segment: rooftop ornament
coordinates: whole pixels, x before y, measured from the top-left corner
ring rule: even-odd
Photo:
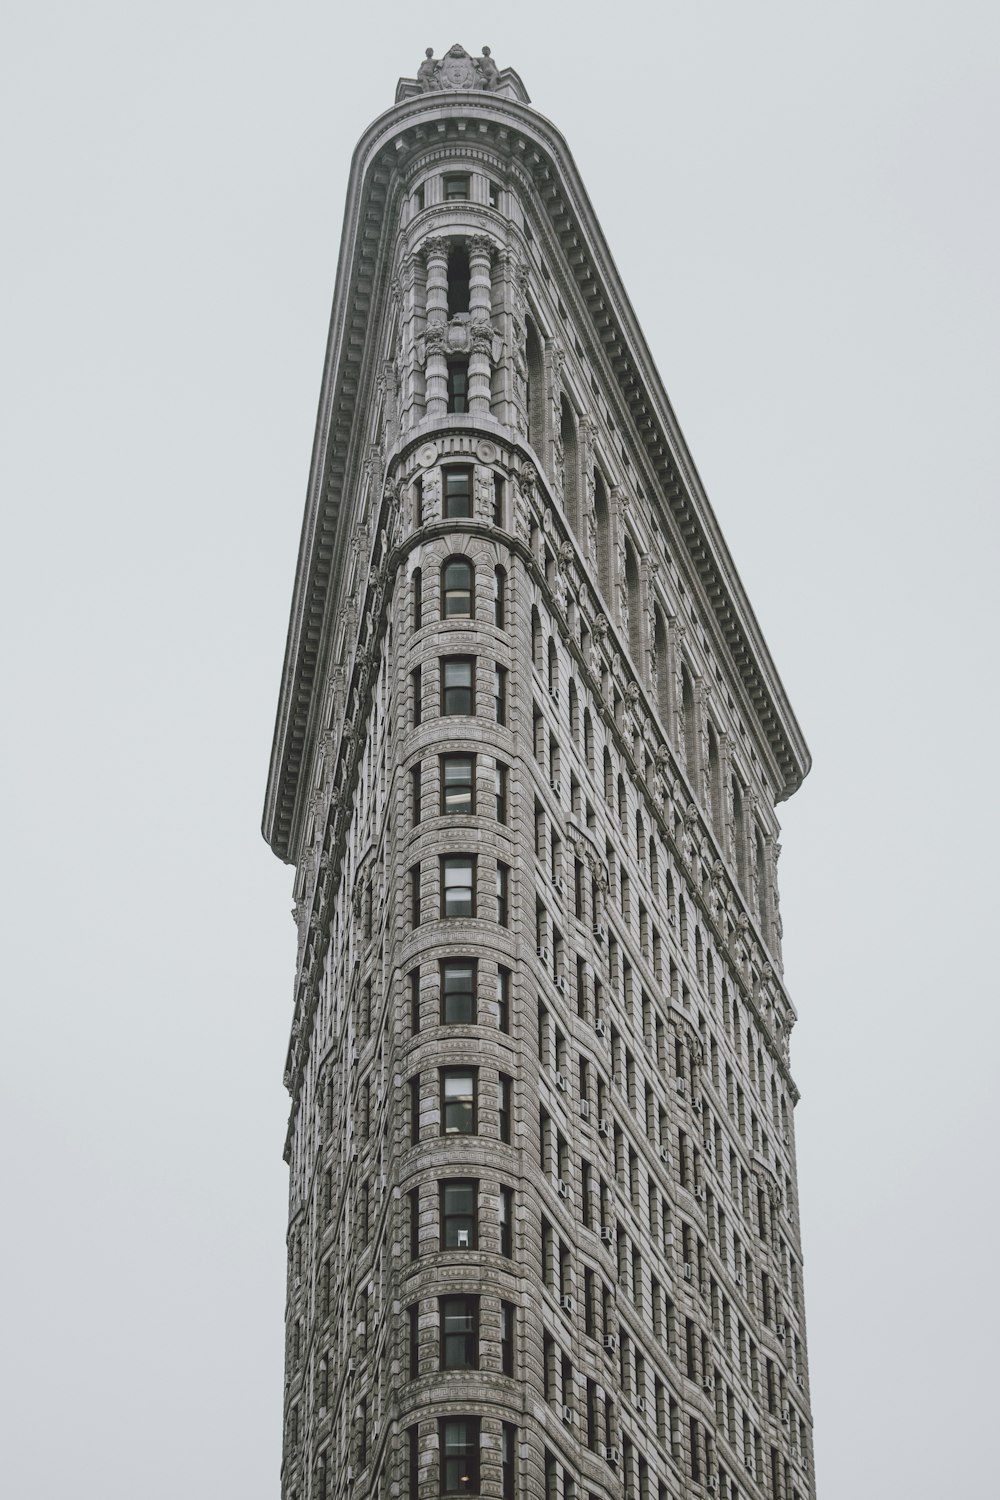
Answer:
[[[434,58],[433,48],[428,48],[417,74],[417,82],[420,92],[445,91],[497,90],[501,77],[488,46],[483,46],[481,58],[473,58],[460,44],[454,44],[440,61]]]

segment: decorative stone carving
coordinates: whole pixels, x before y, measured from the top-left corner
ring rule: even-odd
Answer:
[[[474,473],[474,502],[473,509],[475,517],[480,520],[488,523],[492,520],[494,497],[492,472],[487,468],[476,466]]]
[[[440,468],[435,467],[427,470],[424,475],[422,486],[422,524],[427,524],[440,518],[442,510],[442,477]]]
[[[499,87],[500,75],[488,46],[483,46],[481,58],[473,58],[460,44],[454,44],[440,60],[435,60],[433,48],[427,48],[417,74],[417,85],[420,92],[494,90]]]

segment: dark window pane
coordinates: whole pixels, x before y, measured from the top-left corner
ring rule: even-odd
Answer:
[[[444,1183],[441,1190],[441,1244],[444,1249],[475,1249],[477,1244],[477,1222],[476,1218],[478,1185],[477,1181],[457,1180]]]
[[[448,362],[448,409],[450,413],[463,414],[468,413],[468,361],[454,360]]]
[[[479,1419],[466,1418],[448,1419],[441,1421],[441,1486],[443,1494],[477,1494],[479,1487]]]
[[[478,1297],[462,1295],[442,1298],[439,1303],[441,1332],[441,1366],[445,1369],[478,1369]]]
[[[501,725],[506,725],[507,719],[507,669],[497,664],[495,668],[495,710],[496,722]]]
[[[444,196],[446,201],[467,201],[469,197],[469,176],[464,174],[447,174],[444,178]]]
[[[444,516],[449,519],[466,519],[472,517],[472,470],[466,467],[446,467],[444,471]]]
[[[443,962],[441,970],[441,1019],[444,1024],[471,1024],[475,1022],[476,1012],[475,1002],[476,968],[473,960],[462,959]]]
[[[513,1232],[514,1198],[513,1188],[501,1187],[500,1206],[500,1222],[501,1254],[510,1259],[513,1255],[513,1249],[514,1237]]]

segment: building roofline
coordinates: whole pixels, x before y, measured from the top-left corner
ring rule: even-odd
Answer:
[[[294,860],[302,799],[301,783],[317,708],[316,691],[344,549],[342,499],[347,478],[358,471],[359,432],[354,416],[372,381],[377,352],[366,338],[378,272],[385,272],[385,210],[394,169],[408,158],[419,127],[464,116],[507,132],[507,145],[534,179],[554,233],[585,252],[573,271],[657,482],[654,497],[671,517],[687,551],[687,568],[700,587],[737,675],[742,679],[778,778],[778,801],[794,793],[811,766],[809,752],[570,151],[560,131],[533,107],[491,92],[436,92],[405,99],[379,116],[362,135],[352,156],[332,308],[262,824],[264,837],[281,859]]]

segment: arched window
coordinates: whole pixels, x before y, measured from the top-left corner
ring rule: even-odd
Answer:
[[[748,868],[743,790],[737,778],[733,776],[732,783],[734,831],[736,864],[740,881],[745,892],[747,886]]]
[[[548,642],[547,661],[547,683],[550,696],[554,698],[558,697],[559,682],[558,667],[558,656],[554,640],[550,637]]]
[[[605,747],[603,760],[604,792],[606,803],[611,806],[614,793],[614,782],[612,762],[609,750]]]
[[[474,615],[474,570],[468,558],[462,557],[453,557],[447,561],[442,569],[442,599],[441,606],[442,618],[447,619],[463,618],[471,619]]]
[[[533,322],[529,319],[526,326],[527,400],[528,432],[529,441],[540,457],[544,446],[544,368],[541,342]]]
[[[506,629],[507,593],[507,575],[504,568],[497,566],[494,571],[494,624],[499,629]]]
[[[657,605],[654,609],[654,648],[657,667],[657,707],[661,718],[665,724],[669,723],[669,667],[667,629],[665,617],[661,609]]]
[[[721,762],[717,735],[713,725],[708,723],[708,748],[712,822],[717,838],[722,839],[724,823],[723,806],[723,794],[721,774]]]
[[[698,759],[697,750],[697,727],[695,719],[695,705],[693,683],[689,672],[686,666],[682,666],[682,704],[685,758],[688,777],[692,784],[696,784]]]
[[[561,397],[561,422],[560,429],[563,457],[563,502],[566,515],[572,530],[579,536],[582,532],[579,510],[579,457],[576,420],[565,394]]]
[[[758,827],[756,831],[756,869],[758,912],[761,926],[766,924],[768,913],[767,865],[765,844],[762,832]]]
[[[627,799],[625,783],[623,776],[619,774],[617,781],[617,803],[618,817],[624,833],[626,830],[625,826],[627,817]]]
[[[606,489],[600,472],[595,469],[595,510],[598,582],[601,590],[607,600],[611,599],[611,559],[610,514]]]
[[[568,699],[570,728],[573,741],[578,747],[580,742],[580,721],[578,695],[574,679],[571,676],[568,687]]]
[[[630,542],[626,542],[625,555],[626,590],[627,594],[629,634],[629,648],[633,663],[639,668],[641,651],[640,644],[640,589],[638,565],[635,552]]]
[[[470,305],[470,267],[467,246],[462,242],[452,244],[448,258],[448,313],[449,319],[457,314],[468,313]]]
[[[412,628],[415,632],[421,628],[422,620],[422,572],[420,568],[416,568],[411,575],[411,602]]]
[[[585,709],[584,714],[583,726],[584,740],[584,751],[586,763],[589,771],[593,773],[595,769],[594,756],[594,745],[593,724],[589,709]]]
[[[533,606],[531,616],[532,644],[532,658],[535,669],[541,674],[544,666],[543,658],[542,629],[540,617],[537,608]]]

